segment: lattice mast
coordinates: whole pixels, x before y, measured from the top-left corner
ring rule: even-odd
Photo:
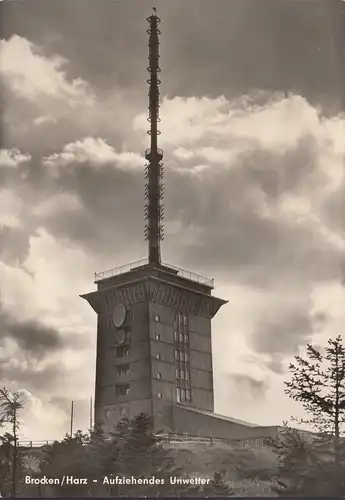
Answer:
[[[145,207],[145,218],[147,222],[145,229],[145,237],[149,245],[149,264],[161,264],[160,243],[163,239],[163,221],[164,217],[163,196],[163,164],[161,163],[163,158],[163,151],[158,148],[158,136],[161,132],[158,130],[159,116],[159,85],[161,82],[158,77],[160,72],[159,63],[159,38],[160,32],[159,28],[160,20],[156,13],[156,9],[153,7],[153,14],[147,18],[149,25],[147,32],[149,35],[149,66],[147,69],[150,75],[147,81],[149,85],[149,116],[150,128],[147,132],[150,136],[151,147],[145,151],[145,156],[147,163],[145,169],[145,197],[147,201]]]

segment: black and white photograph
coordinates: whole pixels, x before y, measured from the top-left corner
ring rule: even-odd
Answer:
[[[345,161],[345,1],[339,0],[78,0],[2,0],[0,8],[0,498],[233,497],[345,497]]]

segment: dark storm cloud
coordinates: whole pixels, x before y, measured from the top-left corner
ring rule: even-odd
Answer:
[[[273,310],[263,319],[256,324],[252,335],[250,339],[250,346],[256,353],[268,355],[269,359],[263,364],[272,371],[278,374],[284,373],[286,366],[285,360],[286,356],[294,356],[298,354],[300,346],[304,346],[311,342],[314,334],[322,330],[329,318],[328,315],[322,312],[317,312],[312,315],[308,313],[308,304],[299,304],[299,306],[294,308],[287,308],[280,314]]]
[[[282,355],[280,357],[276,355],[277,356],[273,356],[263,364],[264,366],[274,373],[278,375],[284,374],[286,371],[286,364]]]
[[[307,0],[279,2],[272,0],[189,0],[188,10],[184,0],[164,0],[155,2],[162,20],[162,64],[164,68],[163,93],[170,95],[225,95],[229,97],[258,88],[292,90],[314,100],[328,102],[332,99],[338,107],[344,96],[342,82],[344,74],[341,55],[344,42],[339,17],[342,2],[318,0],[311,2]],[[140,86],[144,79],[147,60],[146,16],[151,13],[152,4],[147,0],[106,1],[62,0],[52,3],[45,0],[32,0],[29,2],[1,2],[2,36],[8,38],[14,32],[45,46],[46,53],[56,52],[70,59],[69,76],[81,76],[106,93],[117,85],[123,88]]]
[[[124,142],[131,134],[131,123],[135,114],[143,111],[143,106],[134,104],[127,105],[131,97],[127,95],[126,90],[118,90],[115,95],[108,97],[100,95],[95,99],[94,106],[86,106],[84,102],[77,106],[66,98],[56,96],[49,99],[43,98],[43,92],[34,99],[24,98],[18,95],[18,91],[11,86],[11,81],[2,83],[6,93],[6,104],[2,117],[2,141],[1,146],[10,149],[15,148],[27,152],[34,156],[44,157],[62,149],[65,144],[74,142],[88,136],[101,136],[109,141],[117,149],[121,148]],[[62,77],[67,64],[55,77]],[[70,80],[66,80],[66,85],[70,84]],[[37,166],[37,162],[32,164]]]
[[[283,317],[277,319],[276,321],[272,320],[263,321],[257,325],[255,333],[252,337],[252,345],[255,350],[260,353],[264,353],[268,352],[276,354],[297,354],[298,345],[309,342],[314,331],[312,320],[302,312],[299,314],[292,310],[291,315],[285,313]]]
[[[50,175],[49,167],[43,167],[41,159],[35,157],[26,165],[7,169],[7,174],[3,181],[3,185],[10,189],[14,189],[22,204],[21,227],[0,226],[0,260],[11,265],[23,264],[30,250],[30,237],[37,235],[37,229],[44,229],[55,238],[68,240],[69,244],[79,245],[87,252],[92,252],[106,257],[120,251],[129,245],[133,248],[142,244],[144,239],[144,161],[142,169],[126,170],[115,163],[104,163],[98,170],[92,162],[76,163],[71,162],[68,166],[61,168],[55,178]],[[56,202],[54,209],[44,208],[62,195],[75,196],[76,202],[70,206],[62,200]],[[25,173],[25,178],[21,178],[21,173]]]
[[[71,408],[71,401],[69,398],[59,397],[54,396],[50,398],[50,403],[58,408],[63,411],[70,420]],[[85,422],[87,419],[87,415],[89,415],[90,409],[90,400],[84,399],[73,399],[74,407],[74,411],[76,416],[85,415]]]
[[[11,316],[0,307],[0,340],[3,340],[7,338],[15,341],[22,350],[39,358],[46,355],[63,347],[63,342],[60,333],[55,329],[44,325],[38,321],[20,321]]]
[[[38,360],[46,358],[49,354],[66,348],[79,349],[81,344],[85,347],[88,341],[84,335],[76,333],[65,335],[57,329],[46,325],[38,320],[21,320],[16,318],[12,313],[6,312],[0,303],[0,341],[1,345],[7,339],[14,340],[25,355]]]
[[[24,363],[20,365],[16,364],[12,364],[10,360],[2,361],[0,369],[0,379],[9,381],[11,383],[15,381],[17,387],[26,389],[34,394],[36,394],[57,388],[59,384],[61,385],[62,381],[65,377],[61,370],[61,366],[57,363],[53,366],[46,366],[41,370],[29,363]]]
[[[251,151],[236,161],[236,169],[233,164],[205,172],[202,176],[190,175],[176,169],[171,157],[167,154],[165,184],[167,243],[172,254],[179,255],[184,266],[218,274],[229,278],[262,286],[282,277],[284,273],[292,279],[337,279],[344,263],[344,255],[325,240],[315,234],[315,228],[289,219],[284,220],[278,212],[281,195],[302,193],[316,174],[318,183],[325,182],[324,175],[317,172],[317,159],[313,139],[306,138],[285,155],[257,150]],[[126,170],[114,163],[104,164],[99,168],[88,162],[72,163],[58,170],[57,178],[53,179],[49,173],[49,167],[39,167],[39,175],[31,172],[17,190],[30,211],[31,207],[65,193],[76,197],[78,204],[70,207],[61,202],[54,211],[41,210],[28,218],[31,228],[44,227],[53,237],[66,239],[73,244],[81,245],[85,251],[109,257],[126,248],[144,248],[143,234],[144,222],[144,178],[142,169]],[[10,245],[11,237],[5,240],[6,257],[17,255],[22,246]],[[180,223],[179,232],[182,239],[169,232],[169,228],[176,219]],[[262,212],[262,200],[276,215],[268,218]],[[187,237],[197,229],[199,233],[196,241]],[[24,234],[16,236],[26,250]]]
[[[344,211],[345,189],[345,183],[343,182],[324,202],[322,207],[324,215],[328,225],[344,237],[345,237],[345,222]],[[343,172],[345,172],[345,167],[344,165]],[[345,157],[343,160],[345,165]]]
[[[19,265],[23,263],[28,256],[30,248],[30,234],[27,229],[15,228],[4,225],[0,227],[0,261],[10,265]]]
[[[297,149],[280,158],[271,153],[259,151],[255,153],[251,152],[245,160],[236,162],[236,168],[213,169],[201,176],[183,175],[166,171],[166,212],[171,218],[182,221],[185,245],[180,250],[184,264],[213,273],[217,270],[223,278],[239,279],[243,283],[247,282],[261,286],[272,281],[284,279],[305,280],[339,279],[339,273],[344,265],[344,253],[317,234],[318,229],[308,222],[297,222],[293,218],[285,219],[279,212],[279,203],[281,195],[302,192],[311,175],[311,169],[316,166],[316,159],[310,151]],[[200,232],[196,243],[188,243],[188,233],[192,234],[196,227]],[[271,210],[273,215],[269,218],[263,213],[262,206],[263,201]],[[322,174],[318,182],[324,182]]]
[[[242,393],[249,394],[254,399],[264,398],[266,392],[269,387],[268,383],[262,380],[258,380],[251,376],[246,374],[231,374],[229,378],[231,384],[235,386],[238,393]]]
[[[112,255],[128,245],[134,245],[142,243],[144,232],[144,221],[143,217],[144,203],[144,179],[143,172],[131,172],[116,168],[116,165],[102,165],[101,170],[96,170],[92,164],[84,163],[80,165],[69,165],[67,169],[62,169],[55,185],[56,191],[75,194],[80,204],[80,208],[65,209],[61,207],[59,211],[48,216],[43,213],[36,221],[55,237],[60,238],[66,238],[73,242],[83,246],[85,250],[94,252],[103,256]]]
[[[261,320],[253,322],[252,334],[248,338],[248,346],[254,354],[244,357],[243,361],[249,366],[254,364],[277,375],[283,375],[287,373],[289,363],[293,356],[299,355],[300,347],[304,349],[307,344],[311,342],[314,334],[322,331],[331,318],[329,314],[321,311],[309,313],[310,305],[309,301],[298,300],[293,305],[286,303],[281,306],[276,305],[270,310],[265,311]]]

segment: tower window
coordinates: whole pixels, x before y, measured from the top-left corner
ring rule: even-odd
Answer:
[[[158,340],[160,340],[161,336],[160,338],[160,334],[156,333],[155,335],[155,339]]]
[[[185,314],[183,318],[184,325],[187,325],[188,323],[188,316]]]
[[[161,373],[158,372],[156,375],[157,380],[158,379],[161,379]]]
[[[127,347],[117,347],[116,350],[116,357],[119,358],[128,357],[129,355],[129,348]]]
[[[178,341],[178,333],[175,329],[174,336],[175,341]]]
[[[177,350],[175,350],[175,359],[178,360],[179,358],[179,351]]]
[[[180,360],[183,361],[184,361],[185,357],[184,351],[183,353],[181,350],[180,355]]]
[[[176,379],[179,379],[179,370],[180,369],[176,368]]]
[[[154,319],[156,322],[160,322],[160,316],[159,315],[155,315],[154,318]]]
[[[183,389],[181,389],[181,401],[185,401],[185,390]]]
[[[130,391],[130,387],[129,384],[122,384],[120,385],[116,385],[116,395],[119,396],[124,396],[128,395]]]
[[[162,394],[163,393],[159,392],[157,394],[158,399],[162,399]]]
[[[180,389],[178,388],[176,388],[176,398],[177,402],[181,402],[181,398]]]
[[[187,343],[188,343],[188,336],[186,333],[184,336],[184,342]]]
[[[179,337],[179,341],[182,343],[184,338],[182,333],[181,335],[180,333]]]
[[[161,359],[161,356],[158,352],[156,355],[156,359],[159,360]]]
[[[130,365],[128,364],[124,364],[116,367],[116,372],[118,376],[124,376],[128,375],[128,374],[130,370]]]
[[[185,379],[185,372],[186,371],[182,370],[181,369],[180,374],[181,379]]]

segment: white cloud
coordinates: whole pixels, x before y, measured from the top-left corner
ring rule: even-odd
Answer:
[[[21,225],[22,201],[18,195],[10,188],[5,188],[0,191],[0,225],[4,225],[12,227],[20,227]]]
[[[50,116],[39,116],[33,120],[34,125],[39,126],[47,124],[56,124],[57,122],[57,121],[54,117]]]
[[[176,146],[175,155],[185,158],[191,154],[188,150],[192,144],[194,148],[202,142],[204,146],[203,152],[207,154],[213,148],[222,149],[226,144],[229,152],[233,146],[236,149],[242,146],[245,150],[256,147],[283,154],[289,149],[296,147],[302,138],[310,135],[318,138],[321,147],[331,151],[336,155],[343,155],[345,151],[343,138],[345,133],[345,123],[344,119],[334,117],[329,119],[322,117],[319,111],[308,103],[306,99],[296,95],[283,99],[269,99],[268,95],[266,104],[262,105],[251,104],[243,98],[235,101],[228,101],[222,96],[214,99],[193,97],[185,98],[176,97],[172,99],[164,98],[161,107],[161,114],[162,120],[161,127],[162,135],[159,141],[162,147]],[[133,126],[137,130],[146,130],[147,126],[145,113],[134,118]]]
[[[46,167],[63,167],[75,163],[79,163],[90,162],[94,167],[99,167],[105,164],[112,163],[121,168],[143,168],[144,164],[144,158],[135,153],[129,152],[118,153],[115,149],[100,138],[87,137],[79,141],[72,143],[66,145],[61,153],[56,153],[44,159],[43,162]]]
[[[21,153],[18,149],[0,149],[0,168],[3,167],[12,167],[16,168],[17,167],[21,164],[27,162],[32,158],[29,154],[25,154]]]
[[[57,54],[45,53],[41,46],[36,45],[27,39],[14,34],[9,40],[0,40],[0,74],[6,94],[3,116],[3,122],[8,140],[22,149],[30,146],[31,152],[46,155],[63,147],[66,143],[75,141],[83,137],[104,135],[112,139],[121,136],[132,143],[137,141],[131,126],[132,118],[138,111],[138,96],[128,89],[124,89],[114,84],[111,92],[104,95],[98,91],[97,97],[91,84],[84,79],[69,77],[70,61]],[[44,126],[44,142],[41,135]],[[116,120],[114,120],[114,110],[116,110]]]
[[[37,46],[22,37],[14,34],[9,40],[1,40],[0,44],[1,60],[0,73],[9,83],[11,88],[18,96],[27,98],[33,101],[44,96],[69,100],[69,102],[77,104],[81,102],[85,104],[93,104],[93,95],[86,82],[79,78],[68,81],[66,74],[63,69],[67,61],[63,58],[57,55],[47,57],[42,54]]]
[[[76,210],[81,209],[83,205],[76,195],[69,193],[58,193],[58,194],[48,199],[46,199],[36,205],[32,207],[32,215],[40,217],[44,216],[47,217],[54,216],[63,210],[68,212]]]

